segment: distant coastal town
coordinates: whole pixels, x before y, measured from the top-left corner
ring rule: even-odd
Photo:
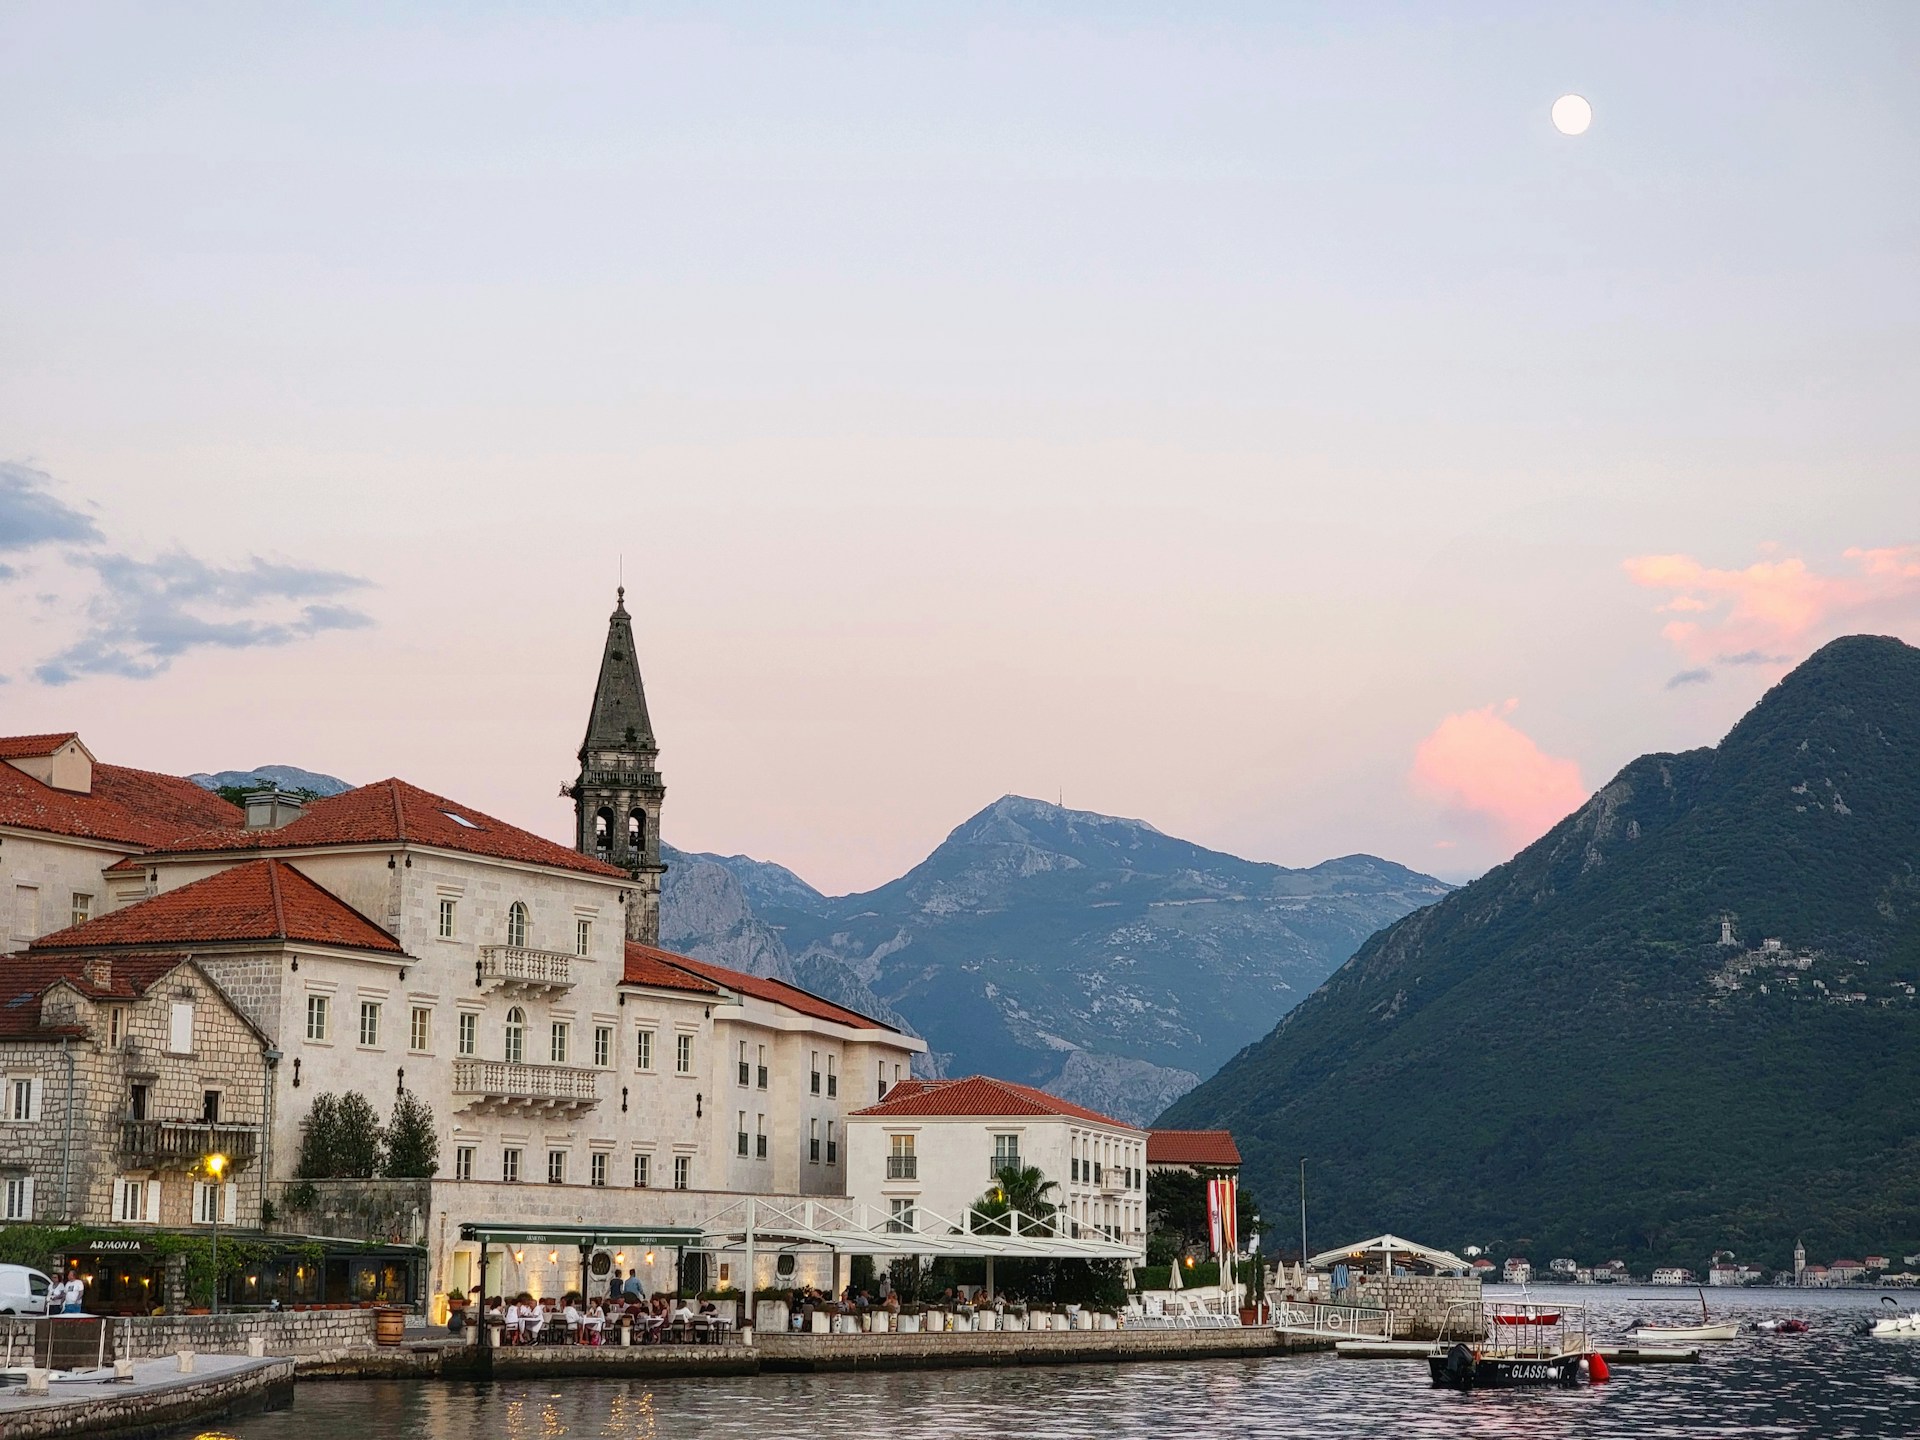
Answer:
[[[1898,1269],[1889,1257],[1869,1254],[1859,1259],[1839,1258],[1823,1264],[1809,1261],[1804,1244],[1797,1244],[1791,1269],[1773,1269],[1737,1260],[1728,1252],[1717,1253],[1701,1273],[1682,1267],[1659,1267],[1636,1274],[1620,1259],[1588,1267],[1568,1257],[1554,1258],[1538,1272],[1526,1257],[1508,1257],[1502,1265],[1477,1254],[1471,1261],[1473,1272],[1485,1281],[1519,1285],[1541,1282],[1584,1285],[1712,1286],[1717,1287],[1780,1286],[1821,1289],[1849,1287],[1910,1288],[1920,1284],[1920,1253],[1901,1257]]]

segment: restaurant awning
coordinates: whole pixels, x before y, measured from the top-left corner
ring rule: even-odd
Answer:
[[[1372,1260],[1382,1261],[1383,1269],[1398,1261],[1421,1264],[1436,1270],[1467,1271],[1470,1267],[1467,1261],[1451,1253],[1418,1244],[1389,1233],[1362,1242],[1321,1252],[1307,1262],[1311,1268],[1326,1269],[1336,1264],[1363,1265]]]
[[[697,1227],[670,1226],[546,1225],[535,1227],[513,1222],[464,1222],[460,1229],[461,1239],[485,1244],[582,1247],[596,1249],[627,1247],[699,1247],[703,1242],[703,1232]]]

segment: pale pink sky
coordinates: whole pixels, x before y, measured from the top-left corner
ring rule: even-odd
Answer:
[[[1785,669],[1831,635],[1864,628],[1920,641],[1920,478],[1915,469],[1920,20],[1910,6],[1671,8],[1383,7],[986,8],[909,18],[758,11],[752,23],[433,8],[155,19],[144,7],[14,6],[0,20],[0,184],[13,216],[0,243],[0,571],[0,732],[79,728],[103,758],[176,772],[286,761],[361,781],[396,773],[556,837],[622,557],[667,781],[671,841],[777,859],[829,891],[868,887],[905,870],[965,816],[1009,790],[1144,819],[1209,845],[1295,865],[1362,849],[1457,878],[1507,856],[1638,752],[1711,743]],[[1546,112],[1569,89],[1594,102],[1587,136],[1556,135]]]

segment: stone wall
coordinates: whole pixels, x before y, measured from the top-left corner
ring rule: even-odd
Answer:
[[[1477,1334],[1480,1328],[1481,1281],[1471,1277],[1396,1276],[1389,1278],[1374,1274],[1354,1275],[1350,1284],[1333,1295],[1334,1303],[1392,1310],[1396,1338],[1435,1339],[1452,1319],[1454,1333],[1465,1331]]]
[[[763,1372],[970,1367],[1028,1364],[1097,1363],[1133,1360],[1271,1355],[1321,1346],[1290,1340],[1267,1327],[1201,1330],[1027,1331],[956,1334],[756,1335],[755,1346]]]
[[[138,1359],[170,1355],[184,1348],[207,1354],[245,1354],[251,1337],[262,1338],[267,1354],[317,1359],[332,1358],[374,1347],[375,1311],[353,1310],[254,1312],[238,1315],[200,1316],[180,1315],[123,1318],[110,1320],[109,1355]]]
[[[179,1377],[178,1383],[126,1393],[73,1399],[56,1395],[45,1404],[8,1411],[4,1430],[7,1440],[49,1440],[53,1437],[156,1436],[190,1425],[196,1429],[243,1415],[286,1408],[293,1403],[294,1366],[286,1360],[260,1360],[217,1375]]]

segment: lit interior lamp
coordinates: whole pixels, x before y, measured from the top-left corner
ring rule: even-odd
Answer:
[[[548,1254],[548,1263],[551,1264],[557,1263],[557,1251],[551,1249]]]
[[[624,1252],[616,1252],[614,1259],[616,1264],[624,1265],[627,1261]]]
[[[650,1265],[654,1263],[655,1255],[653,1250],[649,1249],[645,1254],[645,1262]]]

